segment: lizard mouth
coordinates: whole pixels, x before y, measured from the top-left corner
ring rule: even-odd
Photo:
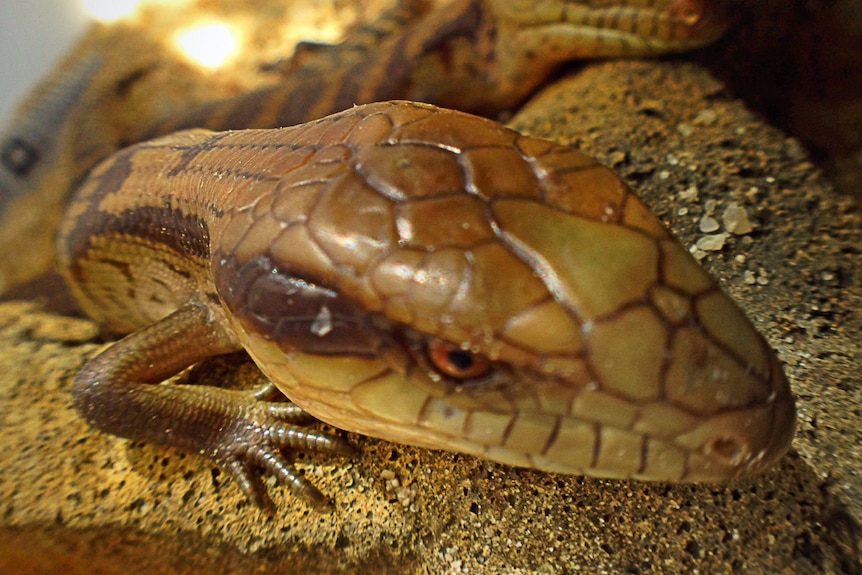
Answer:
[[[673,21],[683,29],[687,29],[690,37],[701,39],[705,42],[710,42],[718,38],[729,27],[729,19],[726,7],[722,4],[714,1],[704,0],[675,0],[667,7],[667,11]]]
[[[596,41],[608,44],[621,43],[641,48],[634,53],[656,53],[681,51],[709,44],[722,35],[730,25],[727,10],[721,2],[713,0],[636,0],[619,1],[595,0],[589,2],[569,0],[559,23],[580,28],[582,34],[593,36]]]

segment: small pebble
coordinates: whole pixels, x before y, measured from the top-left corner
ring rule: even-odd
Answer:
[[[749,201],[753,204],[757,204],[760,200],[760,189],[755,186],[751,186],[744,194]]]
[[[691,125],[685,123],[681,123],[677,125],[677,132],[684,137],[688,137],[692,135],[695,130]]]
[[[727,232],[723,232],[723,233],[708,235],[701,238],[697,241],[696,246],[699,249],[705,251],[719,251],[724,247],[726,240],[729,235]]]
[[[731,202],[723,212],[722,219],[725,229],[734,234],[739,235],[744,235],[753,231],[754,227],[750,220],[747,212],[745,208],[736,202]]]
[[[716,200],[709,199],[711,200],[707,200],[704,204],[704,209],[706,214],[713,214],[718,203]]]
[[[714,232],[718,230],[720,226],[717,220],[711,216],[706,215],[701,218],[699,225],[700,232],[709,233]]]
[[[627,154],[622,151],[615,151],[608,156],[608,160],[611,166],[616,166],[625,163],[627,158]]]
[[[708,126],[714,124],[717,119],[717,114],[714,110],[706,109],[700,111],[696,116],[693,121],[694,124]]]
[[[699,192],[696,186],[693,185],[685,190],[679,192],[680,199],[684,201],[697,201]]]

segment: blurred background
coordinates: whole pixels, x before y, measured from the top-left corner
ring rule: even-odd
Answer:
[[[699,54],[685,56],[699,61],[726,83],[732,95],[742,97],[752,109],[766,116],[773,123],[800,139],[840,192],[853,196],[862,204],[862,49],[862,0],[808,0],[790,3],[786,0],[716,0],[733,6],[735,23],[720,42]],[[142,0],[1,0],[0,5],[0,126],[16,103],[82,33],[90,20],[111,21],[131,13]],[[228,6],[260,13],[279,4],[284,14],[294,14],[289,27],[279,28],[279,17],[264,17],[270,26],[251,30],[254,41],[243,54],[246,65],[233,79],[248,87],[257,81],[257,77],[242,78],[241,73],[254,74],[253,65],[278,57],[279,49],[290,45],[289,36],[331,42],[339,36],[326,27],[335,14],[344,21],[352,20],[353,3],[336,0],[291,0],[271,1],[226,0],[207,3],[209,9]],[[196,3],[192,0],[145,0],[150,4],[159,4],[158,11]],[[325,19],[298,14],[303,8],[313,6],[308,12],[319,17],[320,6],[330,6],[332,15]],[[282,40],[276,43],[259,41],[261,34]],[[221,36],[207,44],[225,44]],[[199,67],[212,68],[212,64],[197,62]],[[360,10],[379,3],[367,1]],[[222,80],[206,77],[198,82]]]
[[[4,0],[0,5],[0,118],[5,118],[18,100],[23,97],[32,84],[44,74],[71,45],[92,18],[84,0]]]

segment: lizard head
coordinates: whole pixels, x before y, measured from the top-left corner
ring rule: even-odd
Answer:
[[[358,107],[308,127],[292,141],[311,145],[307,161],[287,179],[273,178],[248,191],[248,210],[230,217],[216,254],[216,284],[247,350],[271,379],[295,402],[332,425],[389,440],[469,453],[513,465],[558,472],[657,480],[693,481],[737,478],[765,469],[788,449],[796,417],[790,388],[774,353],[740,310],[613,172],[573,149],[521,135],[485,119],[417,104],[389,103]],[[265,251],[254,248],[266,233]]]

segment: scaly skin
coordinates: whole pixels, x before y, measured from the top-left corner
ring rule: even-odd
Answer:
[[[64,203],[74,187],[97,162],[125,146],[180,129],[202,127],[215,130],[280,127],[304,122],[363,103],[393,99],[409,99],[489,115],[519,104],[564,63],[578,58],[641,57],[686,50],[706,44],[717,38],[727,25],[719,3],[702,0],[457,0],[434,5],[425,0],[403,0],[378,21],[355,31],[339,46],[300,49],[281,83],[234,98],[191,109],[172,110],[163,117],[134,116],[124,98],[142,71],[109,64],[121,39],[95,41],[54,74],[61,94],[40,89],[28,97],[29,103],[0,136],[0,149],[22,143],[35,152],[24,175],[14,161],[0,162],[0,243],[9,248],[0,254],[0,292],[48,271],[52,262],[50,245]],[[108,62],[94,74],[88,62]],[[132,109],[148,110],[157,107],[138,102]],[[160,99],[160,90],[143,90]],[[88,84],[93,88],[80,95],[80,87]]]
[[[793,398],[776,356],[746,318],[620,179],[594,160],[566,147],[521,135],[489,120],[415,103],[391,102],[363,106],[289,129],[229,132],[187,131],[128,148],[96,167],[67,213],[59,244],[61,269],[87,313],[116,331],[135,332],[89,363],[75,383],[75,405],[91,423],[110,432],[203,453],[231,472],[256,503],[266,501],[250,470],[259,465],[313,500],[322,497],[290,469],[278,449],[308,445],[345,452],[344,443],[330,436],[302,433],[286,421],[277,406],[234,392],[200,386],[153,385],[206,357],[244,348],[281,391],[310,414],[338,427],[392,441],[469,453],[508,464],[556,472],[668,481],[722,480],[753,475],[775,462],[788,449],[795,422]]]

